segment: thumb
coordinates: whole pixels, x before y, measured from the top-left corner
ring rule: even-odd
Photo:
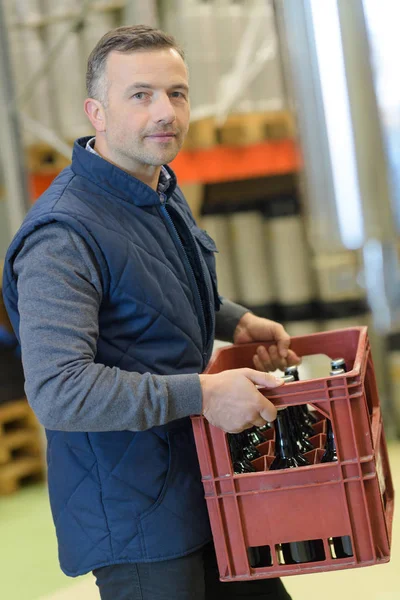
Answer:
[[[248,368],[240,369],[246,377],[255,384],[261,387],[271,388],[275,388],[280,386],[284,384],[283,379],[275,376],[269,373],[256,370]]]
[[[277,415],[277,409],[272,402],[263,396],[260,401],[260,405],[259,409],[260,415],[266,422],[271,422],[275,420]]]

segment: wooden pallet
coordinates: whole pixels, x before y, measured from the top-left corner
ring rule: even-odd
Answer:
[[[0,259],[0,326],[5,328],[7,331],[11,332],[12,330],[11,324],[8,317],[4,303],[4,302],[1,289],[2,283],[3,271],[3,267],[4,261]]]
[[[231,114],[222,125],[218,126],[214,118],[208,118],[192,122],[183,148],[187,150],[205,149],[218,145],[240,146],[259,143],[264,141],[286,139],[295,137],[295,123],[293,114],[288,111],[278,111],[274,112]]]
[[[4,435],[5,436],[14,431],[23,429],[34,430],[38,430],[39,426],[36,418],[25,397],[21,399],[6,403],[0,406],[0,445]]]
[[[8,464],[17,458],[28,456],[40,457],[42,453],[42,443],[39,432],[35,429],[22,429],[3,435],[0,439],[0,469],[3,464]]]
[[[0,495],[7,495],[16,492],[24,483],[42,481],[45,479],[45,469],[43,459],[40,457],[21,457],[5,465],[0,467]]]
[[[5,328],[8,332],[12,333],[12,327],[10,322],[8,316],[4,303],[1,292],[1,289],[0,292],[0,326]]]
[[[25,149],[25,153],[26,165],[29,171],[42,173],[60,171],[70,164],[71,161],[69,160],[50,145],[45,143],[38,143],[27,146]]]
[[[42,440],[39,425],[26,399],[19,400],[0,405],[0,495],[13,493],[17,490],[28,480],[38,481],[43,479],[45,475],[45,466],[42,447]]]

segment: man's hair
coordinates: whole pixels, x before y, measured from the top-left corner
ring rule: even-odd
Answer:
[[[106,33],[99,41],[91,53],[88,59],[86,78],[86,84],[88,96],[98,100],[106,104],[108,90],[106,89],[105,72],[108,55],[113,51],[129,54],[136,51],[148,51],[172,48],[185,60],[184,52],[172,36],[162,31],[146,25],[137,25],[133,26],[124,26],[116,28]]]

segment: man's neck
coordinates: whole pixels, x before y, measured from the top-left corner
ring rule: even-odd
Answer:
[[[132,165],[132,161],[118,155],[117,157],[109,155],[106,148],[103,148],[96,138],[94,149],[101,157],[116,166],[138,179],[156,191],[157,191],[160,176],[161,168],[150,165],[146,166],[142,165]]]

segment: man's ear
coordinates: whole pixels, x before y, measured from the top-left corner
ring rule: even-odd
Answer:
[[[105,112],[102,104],[98,101],[92,98],[86,98],[84,105],[84,110],[96,132],[104,132],[106,129],[106,125]]]

